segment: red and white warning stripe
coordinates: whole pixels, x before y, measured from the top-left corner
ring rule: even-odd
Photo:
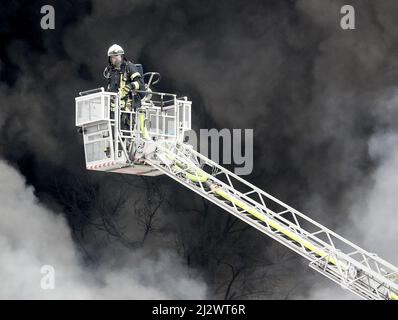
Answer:
[[[89,170],[98,170],[110,167],[116,165],[116,162],[112,161],[114,162],[109,162],[95,165],[87,166],[85,167]]]

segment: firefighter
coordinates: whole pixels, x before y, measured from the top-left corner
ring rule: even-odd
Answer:
[[[144,82],[142,77],[134,63],[126,59],[123,48],[117,44],[113,44],[108,50],[108,60],[109,64],[104,71],[104,75],[108,80],[107,90],[113,92],[120,92],[120,106],[123,111],[134,111],[141,106],[141,100],[145,95],[145,93],[138,93],[134,90],[139,90],[144,91],[145,89]],[[125,113],[122,113],[121,121],[122,127],[128,126],[129,119],[129,115]],[[111,105],[111,110],[114,111],[114,102]]]

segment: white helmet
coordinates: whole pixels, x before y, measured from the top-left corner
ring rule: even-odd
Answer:
[[[124,53],[124,51],[122,47],[116,44],[113,44],[113,45],[109,47],[108,52],[108,57],[116,55],[123,55]]]

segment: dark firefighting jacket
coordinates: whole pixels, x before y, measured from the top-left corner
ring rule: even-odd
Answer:
[[[141,100],[145,95],[145,93],[139,93],[134,90],[140,90],[144,91],[145,89],[143,78],[135,64],[125,59],[118,70],[111,64],[107,67],[107,71],[108,85],[107,90],[113,92],[119,92],[119,89],[124,89],[121,92],[121,99],[124,103],[129,104],[134,101],[132,105],[134,109],[141,107]]]

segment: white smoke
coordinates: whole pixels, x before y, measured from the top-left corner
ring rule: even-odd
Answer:
[[[357,192],[353,197],[353,204],[351,209],[348,209],[349,214],[349,223],[336,231],[351,241],[355,243],[367,251],[376,254],[394,265],[398,265],[398,252],[395,245],[398,240],[398,215],[397,211],[398,205],[398,199],[397,195],[398,189],[398,134],[394,133],[386,133],[373,136],[369,143],[369,155],[375,160],[379,161],[379,165],[372,175],[373,184],[368,190],[359,186]],[[343,291],[339,286],[326,283],[326,281],[318,281],[318,278],[312,278],[316,280],[308,295],[299,297],[302,299],[314,299],[327,300],[354,299],[359,298],[347,291]]]
[[[373,136],[369,143],[369,155],[375,160],[379,162],[379,165],[372,175],[373,185],[369,191],[363,193],[354,206],[350,217],[352,225],[357,232],[354,235],[365,249],[371,252],[377,253],[382,258],[398,266],[398,252],[395,245],[398,240],[398,199],[397,195],[398,189],[398,133],[383,133]]]
[[[394,265],[398,265],[398,252],[395,245],[398,240],[398,199],[397,195],[398,189],[398,135],[393,128],[397,118],[396,107],[398,100],[394,94],[393,98],[386,101],[381,100],[374,115],[384,126],[385,130],[374,134],[369,141],[369,157],[378,164],[370,176],[371,184],[366,186],[359,185],[349,196],[351,205],[347,210],[348,216],[346,224],[337,229],[336,232],[358,245],[367,251],[375,254]],[[357,297],[347,292],[343,293],[338,286],[333,287],[323,283],[315,283],[308,295],[300,298],[313,299],[353,299]]]
[[[186,270],[180,265],[177,257],[173,253],[167,252],[150,259],[146,258],[144,253],[136,251],[131,253],[131,257],[123,265],[118,267],[100,266],[92,270],[82,264],[71,236],[70,230],[62,214],[56,214],[43,207],[38,201],[32,188],[26,186],[23,178],[19,173],[4,162],[0,160],[0,284],[0,299],[177,299],[200,299],[205,298],[206,288],[203,283],[190,279]],[[55,273],[55,286],[53,290],[43,290],[40,283],[45,275],[40,272],[43,265],[50,265],[54,267]]]

